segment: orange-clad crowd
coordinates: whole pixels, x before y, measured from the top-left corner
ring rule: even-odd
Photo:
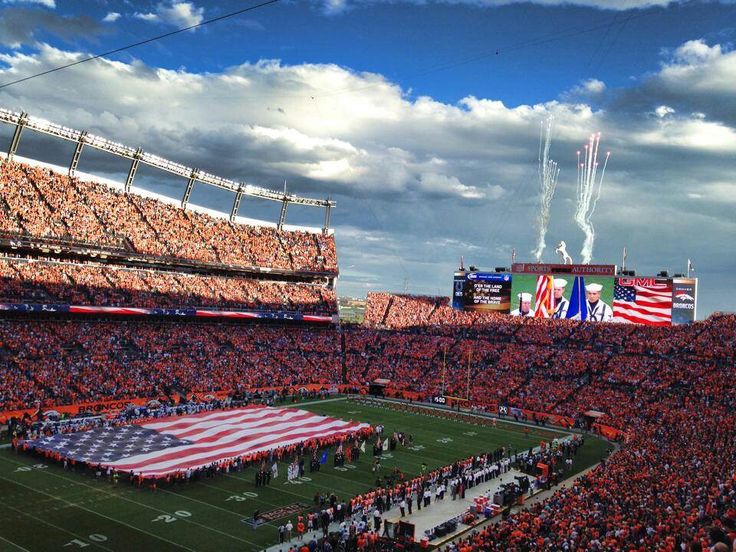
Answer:
[[[189,272],[134,268],[87,263],[75,263],[46,260],[0,257],[0,303],[30,303],[157,308],[205,307],[223,309],[244,309],[299,312],[305,314],[331,315],[337,312],[337,300],[334,290],[319,284],[263,280],[234,276],[215,276]]]
[[[136,253],[159,257],[172,257],[197,262],[301,271],[318,271],[337,272],[337,260],[334,236],[302,231],[280,231],[274,228],[233,223],[224,218],[218,218],[131,193],[125,194],[102,183],[82,181],[47,169],[6,161],[0,165],[0,231],[9,235],[64,239],[97,246],[124,247]]]

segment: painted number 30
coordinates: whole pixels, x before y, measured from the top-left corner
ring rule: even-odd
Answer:
[[[153,522],[162,521],[165,523],[171,523],[176,521],[181,518],[187,518],[191,517],[191,513],[187,511],[180,510],[173,513],[173,515],[167,514],[163,514],[158,516],[152,520]]]
[[[71,546],[75,546],[79,548],[83,548],[89,546],[91,543],[81,539],[75,539],[68,542],[63,547]],[[86,538],[93,543],[99,543],[104,542],[108,540],[106,536],[101,534],[91,534]]]

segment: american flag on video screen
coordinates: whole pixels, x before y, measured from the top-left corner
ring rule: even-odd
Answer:
[[[159,476],[208,465],[216,461],[297,443],[313,438],[320,438],[353,433],[369,426],[363,423],[345,421],[291,408],[247,407],[233,410],[204,412],[194,415],[165,418],[140,424],[108,428],[101,428],[69,434],[61,434],[26,442],[28,446],[44,451],[51,451],[73,460],[109,467],[126,472],[132,471],[143,476]]]
[[[653,278],[645,279],[619,278],[614,286],[613,321],[635,323],[659,326],[667,326],[671,324],[672,299],[672,285],[670,281],[657,281]]]
[[[550,318],[554,311],[553,304],[553,276],[549,275],[541,275],[537,278],[535,302],[535,317]]]

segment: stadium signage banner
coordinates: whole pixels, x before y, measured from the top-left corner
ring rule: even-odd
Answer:
[[[145,406],[152,400],[165,400],[161,397],[150,397],[148,398],[137,398],[79,403],[68,405],[58,405],[44,406],[41,411],[54,410],[60,413],[67,413],[73,416],[81,414],[96,414],[117,412],[126,408],[131,405],[136,406]],[[39,407],[7,411],[0,411],[0,423],[4,423],[12,417],[21,418],[26,414],[31,416],[38,412]],[[289,394],[294,395],[298,388],[290,386],[274,386],[272,387],[249,388],[245,390],[252,393],[288,390]],[[299,390],[303,389],[307,391],[320,391],[328,389],[332,392],[332,388],[324,384],[305,384],[299,386]],[[232,390],[221,390],[206,393],[207,396],[211,396],[222,401],[232,395]],[[347,385],[337,386],[337,393],[349,393],[353,387]],[[199,401],[199,394],[188,394],[187,400]],[[417,400],[418,394],[412,394],[411,399]]]
[[[433,396],[432,398],[432,402],[438,404],[444,405],[448,402],[447,401],[446,397],[442,396]]]
[[[697,279],[685,278],[675,278],[672,283],[673,285],[672,294],[672,324],[674,325],[691,323],[695,320],[696,316]]]
[[[130,399],[103,401],[79,403],[72,405],[59,405],[49,406],[41,408],[42,411],[52,410],[74,416],[82,414],[97,414],[121,411],[125,409],[130,405],[141,406],[147,405],[151,398],[134,398]],[[0,412],[0,422],[5,421],[13,417],[20,418],[26,415],[32,416],[39,411],[39,407]]]
[[[290,312],[238,311],[187,308],[175,309],[122,307],[86,306],[62,304],[0,304],[0,311],[6,311],[20,313],[51,313],[92,315],[133,316],[197,317],[202,318],[245,319],[260,319],[325,323],[330,323],[334,321],[332,316],[312,315]]]
[[[513,263],[512,268],[512,274],[550,274],[590,276],[615,276],[616,272],[616,265],[587,265],[571,264],[567,265],[563,264],[525,263]]]

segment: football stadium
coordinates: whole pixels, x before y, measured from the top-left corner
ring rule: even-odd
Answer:
[[[722,314],[686,324],[621,324],[497,312],[512,284],[487,288],[498,274],[461,273],[471,290],[454,290],[470,307],[453,308],[448,298],[370,292],[362,324],[340,324],[334,285],[339,270],[334,235],[327,226],[310,231],[247,224],[232,216],[208,214],[135,190],[135,166],[148,158],[134,154],[127,184],[122,187],[14,155],[12,148],[2,163],[2,411],[8,442],[0,450],[4,546],[25,551],[88,546],[105,549],[286,550],[327,541],[348,549],[453,548],[464,550],[527,549],[534,542],[555,549],[572,539],[581,547],[654,549],[733,530],[734,396],[720,393],[733,378],[736,316]],[[533,265],[556,275],[536,275],[535,309],[558,305],[549,289],[593,265]],[[60,132],[55,126],[6,110],[6,120],[44,132]],[[110,142],[65,129],[66,137],[107,148]],[[639,278],[636,285],[673,292],[673,285]],[[501,282],[520,278],[514,273],[500,276]]]
[[[645,85],[602,106],[605,84],[592,78],[545,104],[519,107],[510,118],[534,151],[530,201],[500,186],[463,184],[480,161],[469,153],[478,139],[467,120],[441,134],[453,116],[481,117],[507,109],[502,103],[467,97],[402,143],[384,87],[417,110],[404,124],[439,104],[368,73],[303,92],[297,83],[309,70],[335,76],[342,68],[308,63],[279,82],[284,66],[263,60],[229,69],[208,65],[205,47],[195,81],[186,66],[154,71],[118,54],[155,42],[177,39],[182,51],[160,49],[178,63],[195,62],[190,45],[227,38],[228,20],[279,2],[275,0],[228,13],[189,2],[157,3],[128,14],[109,11],[99,24],[163,25],[162,35],[126,34],[132,44],[89,57],[30,40],[64,40],[77,23],[108,47],[107,36],[88,15],[71,11],[52,24],[56,2],[0,8],[0,51],[0,89],[0,551],[101,550],[110,551],[387,552],[592,551],[733,552],[736,543],[736,313],[713,307],[714,290],[732,290],[733,250],[717,250],[723,269],[696,273],[691,258],[682,264],[663,241],[644,254],[657,259],[638,272],[628,256],[666,225],[675,248],[700,239],[704,249],[733,230],[732,187],[720,176],[704,188],[725,194],[709,214],[713,236],[668,219],[641,233],[634,215],[649,207],[628,188],[647,175],[613,129],[613,154],[593,124],[607,123],[621,101],[661,93],[666,101],[636,123],[664,128],[689,168],[700,155],[717,171],[706,136],[722,139],[713,152],[731,152],[731,134],[714,128],[708,100],[689,116],[665,88],[672,73],[684,81],[701,66],[736,65],[730,47],[694,41],[656,55],[671,55]],[[491,49],[478,60],[598,33],[586,70],[600,67],[650,11],[628,12],[627,16]],[[207,111],[229,110],[233,85],[245,87],[270,121],[218,122],[215,129],[188,127],[183,98],[162,97],[152,83],[165,77],[193,96],[208,87]],[[374,95],[362,114],[381,112],[389,137],[385,152],[376,152],[377,133],[357,147],[339,137],[344,120],[330,111],[352,93]],[[413,278],[445,282],[437,294],[415,293],[395,281],[411,258],[394,260],[392,231],[423,255]],[[457,207],[461,223],[493,245],[485,249],[453,234],[436,243],[428,236]],[[578,179],[549,157],[554,140],[573,143],[581,127],[594,134],[571,157]],[[241,138],[264,169],[241,178],[229,159]],[[420,229],[373,210],[381,200],[423,217]],[[83,93],[59,81],[82,65],[108,71],[102,78],[88,73]],[[359,8],[328,5],[304,18],[353,18]],[[114,79],[138,73],[151,89],[134,98]],[[335,138],[295,129],[306,111]],[[101,111],[80,108],[99,99],[107,82],[119,97]],[[54,85],[35,95],[37,79],[58,83],[70,103],[53,100]],[[395,196],[393,187],[402,171],[417,171],[417,180]],[[450,176],[447,140],[466,151]],[[498,137],[498,156],[516,156],[511,134]],[[381,182],[370,199],[355,182],[377,176]],[[433,133],[437,129],[421,157],[406,144]],[[533,211],[536,222],[518,233],[513,219]],[[264,33],[260,20],[246,19],[237,32]],[[582,1],[545,10],[598,10]],[[649,128],[637,144],[657,149],[655,132]],[[609,184],[621,211],[604,212]],[[165,128],[166,109],[178,112],[174,135]],[[519,17],[513,2],[503,8],[471,7]],[[46,16],[35,31],[23,34],[39,9]],[[583,249],[559,239],[578,229]],[[400,10],[400,2],[361,11],[368,18],[377,10]],[[446,67],[457,69],[477,58],[460,56]],[[473,219],[478,199],[489,202],[481,219]],[[363,216],[382,228],[356,231]],[[504,226],[522,246],[500,242]],[[612,224],[621,263],[611,260]],[[215,159],[203,144],[210,139],[223,153]],[[226,29],[217,37],[199,28],[210,24]],[[652,269],[663,259],[682,272]],[[536,18],[537,2],[529,2],[523,17]],[[330,93],[335,105],[319,107],[320,95]],[[356,190],[334,192],[341,177]],[[561,206],[569,203],[571,216],[560,223]],[[297,184],[272,185],[284,173]],[[698,94],[713,81],[698,76]],[[54,58],[25,66],[34,55]],[[135,118],[153,104],[155,116]],[[283,3],[267,9],[301,10]],[[414,7],[426,16],[435,6]],[[128,142],[131,127],[141,141]]]

